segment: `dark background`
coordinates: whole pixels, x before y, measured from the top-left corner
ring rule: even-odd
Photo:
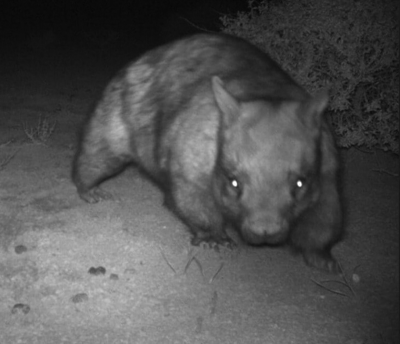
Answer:
[[[11,1],[0,1],[0,38],[2,42],[0,49],[4,51],[7,47],[37,38],[55,35],[58,44],[71,45],[85,45],[87,41],[84,36],[112,32],[118,34],[118,44],[122,47],[129,45],[135,46],[134,51],[139,47],[147,48],[199,31],[196,27],[211,31],[218,31],[220,26],[219,17],[224,14],[247,10],[247,0],[151,0],[111,1],[51,0],[13,0]]]

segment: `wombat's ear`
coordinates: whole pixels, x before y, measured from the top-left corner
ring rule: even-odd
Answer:
[[[237,119],[240,114],[240,104],[232,95],[227,92],[223,86],[222,80],[217,76],[212,76],[212,87],[215,99],[219,108],[223,114],[224,123],[229,126],[233,121]]]
[[[329,96],[327,91],[322,91],[308,101],[304,106],[303,110],[306,116],[305,115],[306,120],[306,124],[311,128],[319,128],[321,123],[321,118],[325,109],[326,109],[329,100]]]

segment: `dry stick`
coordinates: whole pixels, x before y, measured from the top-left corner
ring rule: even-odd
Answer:
[[[4,146],[4,147],[10,144],[11,142],[12,144],[13,139],[12,139],[4,143],[2,143],[0,144],[0,148]]]
[[[183,274],[186,274],[186,272],[192,262],[194,261],[198,267],[200,271],[203,278],[205,278],[202,266],[200,262],[196,257],[195,253],[187,262],[184,269]],[[160,251],[161,254],[163,258],[172,271],[176,274],[177,273],[175,269],[166,257],[161,247],[159,247]],[[223,263],[222,262],[220,266],[214,275],[210,278],[209,283],[210,284],[211,284],[220,272],[225,264]]]
[[[202,266],[200,262],[199,262],[197,258],[193,257],[193,261],[195,261],[196,265],[199,267],[201,274],[204,280],[204,275]]]
[[[312,281],[317,285],[326,290],[339,295],[344,296],[348,296],[348,295],[339,291],[334,290],[326,287],[322,284],[318,282],[311,278],[311,282]],[[333,281],[328,281],[331,282]]]
[[[383,173],[385,173],[389,175],[394,177],[398,177],[399,175],[400,174],[391,172],[381,169],[373,169],[374,172]]]
[[[8,155],[1,161],[0,162],[0,171],[4,169],[7,164],[14,158],[17,153],[18,153],[19,149],[18,148],[15,152]]]
[[[340,268],[340,269],[342,272],[342,274],[341,274],[344,281],[345,281],[345,285],[349,288],[355,298],[356,296],[356,295],[353,289],[349,283],[348,282],[343,271],[341,264],[338,261],[338,264]]]
[[[209,281],[209,284],[211,284],[215,278],[216,278],[220,271],[222,270],[224,263],[222,262],[219,268],[214,275],[213,275]]]
[[[197,259],[196,256],[198,252],[197,252],[192,255],[191,254],[193,251],[193,247],[188,253],[188,255],[191,255],[190,259],[188,261],[185,266],[183,273],[184,275],[192,262],[193,261],[195,261],[200,270],[201,273],[204,279],[203,271],[202,267],[200,263]]]
[[[354,297],[356,297],[354,290],[348,282],[343,271],[341,264],[338,262],[339,267],[341,272],[341,277],[343,278],[344,282],[342,281],[331,280],[327,280],[319,282],[315,281],[316,280],[311,279],[314,283],[323,288],[333,293],[335,293],[344,296],[349,296],[346,294],[326,287],[321,283],[336,283],[341,284],[345,286],[350,290]]]
[[[192,261],[195,259],[195,256],[192,256],[188,261],[185,266],[183,273],[184,274],[185,274]]]
[[[355,297],[355,293],[354,292],[347,282],[348,281],[342,282],[344,281],[330,280],[326,280],[318,282],[322,284],[325,283],[336,283],[342,285],[346,287],[351,291],[353,292],[352,293]]]
[[[159,247],[161,254],[165,261],[172,271],[176,274],[176,270],[174,268],[170,263],[166,257],[164,253],[161,248],[162,247]]]
[[[204,28],[198,26],[193,23],[187,19],[181,16],[177,16],[181,19],[185,21],[190,25],[199,30],[202,31],[210,33],[217,33],[214,31],[208,30]]]

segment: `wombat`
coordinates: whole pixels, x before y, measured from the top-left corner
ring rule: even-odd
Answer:
[[[188,227],[193,235],[192,244],[197,245],[203,241],[222,244],[232,241],[226,233],[228,226],[237,230],[246,243],[255,245],[288,243],[296,251],[301,253],[308,265],[332,272],[340,272],[340,267],[331,254],[331,248],[342,238],[343,230],[341,205],[338,187],[338,157],[331,131],[323,113],[329,99],[325,92],[312,97],[290,77],[266,54],[245,40],[224,34],[198,34],[171,43],[147,52],[119,72],[110,82],[86,122],[74,162],[72,177],[81,198],[91,204],[107,198],[111,195],[98,187],[101,182],[119,172],[129,163],[134,163],[159,185],[165,194],[165,203]]]

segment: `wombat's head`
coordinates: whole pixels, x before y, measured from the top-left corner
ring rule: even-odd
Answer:
[[[254,101],[240,103],[224,89],[222,82],[217,76],[212,81],[215,98],[221,113],[218,147],[219,151],[215,171],[215,194],[225,214],[239,229],[245,240],[254,244],[268,243],[273,244],[282,242],[287,238],[291,224],[304,211],[317,201],[320,191],[321,148],[320,148],[322,119],[321,115],[327,103],[327,95],[322,95],[303,103],[291,101]]]

